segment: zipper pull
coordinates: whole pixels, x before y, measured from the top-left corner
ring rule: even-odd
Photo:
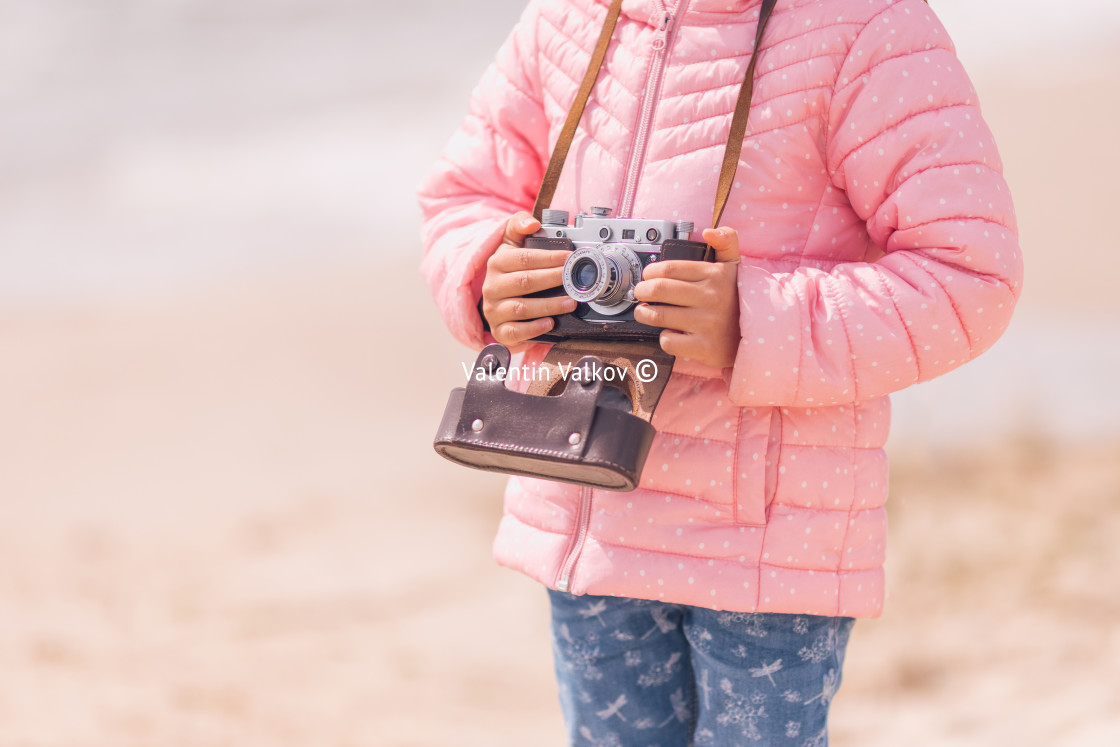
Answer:
[[[673,19],[671,13],[665,12],[661,19],[654,38],[653,45],[653,49],[657,51],[661,51],[666,47],[667,39]]]

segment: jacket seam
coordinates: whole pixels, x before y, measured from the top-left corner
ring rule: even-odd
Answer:
[[[687,552],[630,545],[623,545],[595,538],[596,543],[602,546],[611,548],[637,552],[646,552],[659,555],[669,555],[703,561],[717,561],[747,567],[742,565],[744,561],[738,559],[742,552],[733,557],[701,555]],[[764,567],[793,571],[806,572],[833,573],[832,566],[814,567],[800,567],[765,561],[760,561],[752,567],[760,569]],[[879,566],[869,566],[865,568],[854,567],[844,572],[849,573],[878,570]],[[755,594],[761,595],[760,588]],[[748,524],[743,528],[749,528]]]
[[[768,529],[771,524],[769,505],[766,512],[766,520],[762,529],[762,535],[755,564],[757,568],[761,568],[763,556],[766,552],[766,538]],[[775,477],[773,494],[776,498],[781,478],[780,464],[782,447],[780,436],[776,446],[773,465]],[[771,418],[778,417],[780,426],[779,433],[784,432],[784,423],[781,422],[782,414],[780,407],[771,407]],[[756,595],[755,608],[759,609],[762,601],[761,592],[762,583],[760,579],[756,586]],[[768,432],[767,456],[770,449]],[[767,492],[764,478],[764,494]],[[770,427],[772,431],[773,422]]]
[[[843,70],[844,65],[850,58],[861,37],[873,23],[882,16],[896,9],[905,0],[895,0],[861,24],[862,28],[854,37],[839,71]],[[849,82],[836,89],[838,93],[859,80],[862,75],[885,63],[913,54],[931,51],[935,48],[920,50],[912,50],[886,59],[865,68],[860,75],[852,77]],[[947,49],[944,47],[936,47],[936,49]]]
[[[693,90],[685,90],[663,98],[663,101],[671,101],[689,96],[693,96],[741,86],[742,80]],[[800,88],[774,94],[771,98],[763,100],[752,100],[752,108],[759,104],[768,102],[783,96],[795,94],[817,89],[827,89],[831,87],[826,83],[819,83]],[[735,110],[733,108],[724,112],[706,117],[706,119],[718,116],[725,116]]]
[[[692,373],[686,372],[673,372],[672,376],[690,377],[688,378],[700,379],[704,381],[711,381],[720,380],[720,377],[707,377]]]
[[[914,255],[914,250],[908,250],[902,252],[920,272],[926,276],[943,292],[951,307],[967,344],[968,356],[962,363],[971,360],[974,356],[971,337],[968,332],[968,327],[954,297],[940,280],[923,266]],[[955,271],[960,271],[966,275],[970,274],[968,270],[957,265]],[[988,279],[992,276],[981,276]]]
[[[565,112],[567,108],[556,93],[546,89],[543,93],[545,98],[551,103]],[[597,102],[595,102],[600,110],[604,111],[610,120],[616,123],[624,130],[629,131],[625,124],[614,114],[608,109]],[[598,142],[593,132],[584,127],[576,132],[582,131],[584,136],[591,140]],[[588,105],[585,109],[584,116],[589,117],[588,113],[592,108],[593,101],[588,100]]]
[[[811,113],[807,116],[790,122],[783,122],[773,127],[765,129],[750,129],[748,120],[748,129],[745,136],[756,136],[779,131],[820,117],[819,113]],[[760,106],[774,100],[772,99],[766,101],[760,102]]]
[[[890,252],[890,256],[901,254],[906,256],[926,275],[938,285],[945,293],[951,302],[953,297],[939,279],[925,268],[918,256],[925,257],[920,253],[926,249],[924,248],[897,250]],[[932,261],[936,264],[950,267],[952,271],[980,281],[989,280],[996,280],[1002,283],[997,276],[973,270],[959,264],[947,264],[935,259],[928,259],[924,261]],[[962,328],[964,327],[962,318]]]
[[[1004,230],[1016,231],[1011,227],[987,216],[958,214],[938,217],[923,222],[910,224],[904,227],[896,227],[894,231],[910,231],[948,222],[978,222],[998,227]],[[976,277],[986,277],[986,273],[976,273]],[[920,251],[920,249],[912,249],[904,251]],[[963,268],[961,269],[966,272],[975,272]]]
[[[666,548],[657,548],[616,543],[596,537],[596,541],[600,544],[617,548],[662,554],[679,555],[707,560],[720,559],[715,556],[693,554]],[[777,504],[783,507],[818,513],[844,514],[850,518],[858,515],[884,511],[885,507],[881,505],[876,507],[855,509],[848,508],[840,509],[831,509],[826,507],[812,508]],[[516,514],[507,514],[522,525],[535,530],[558,535],[569,535],[571,530],[545,527],[531,522]],[[744,529],[751,528],[765,531],[764,527],[769,525],[741,524],[733,524],[726,521],[712,526],[727,529]],[[758,564],[797,569],[795,566],[789,566],[762,560],[760,554]],[[833,571],[833,567],[812,568],[819,571]],[[844,548],[840,548],[841,562]],[[736,556],[745,554],[740,552]]]
[[[599,150],[615,162],[619,164],[624,164],[607,146],[596,137],[594,132],[585,127],[578,129],[575,137],[582,136],[586,141],[597,146]],[[611,119],[625,129],[625,125],[605,108],[599,105],[598,109],[607,113]],[[563,107],[556,97],[546,90],[545,96],[552,100],[558,107]],[[588,116],[592,108],[589,104],[584,116]]]
[[[839,547],[838,559],[835,571],[839,575],[844,562],[844,557],[848,551],[847,539],[853,523],[852,513],[855,507],[854,492],[852,502],[848,508],[843,537]],[[858,417],[856,408],[852,409],[852,425],[853,443],[858,433]],[[838,575],[836,611],[836,616],[840,615],[842,607],[841,586]],[[853,451],[852,455],[851,466],[853,478],[853,485],[855,484],[857,467]]]
[[[909,328],[899,306],[898,301],[885,276],[885,268],[876,263],[871,263],[881,285],[887,296],[891,301],[900,324],[906,334],[909,345],[914,358],[917,381],[923,381],[922,376],[920,358],[915,342]]]
[[[591,48],[586,48],[570,34],[559,27],[548,18],[542,15],[542,19],[559,35],[563,37],[588,57],[588,63],[593,56],[594,50],[594,43]],[[573,78],[561,65],[541,48],[541,57],[555,68],[578,89],[582,82],[582,77],[586,72],[586,67],[578,79]],[[619,39],[612,39],[615,52],[622,51],[635,59],[639,59],[641,55],[636,54]],[[623,84],[621,80],[613,78],[618,85],[629,93],[635,99],[640,96],[640,91],[633,91]],[[596,19],[593,14],[588,13],[586,17],[597,26],[603,25],[601,19]],[[606,58],[602,65],[606,66]]]
[[[839,446],[832,444],[817,444],[783,441],[782,445],[803,448],[827,449],[849,451],[870,451],[879,452],[884,451],[884,447],[869,447],[844,444],[846,445]],[[843,509],[833,509],[837,511]],[[825,406],[829,408],[834,406]]]
[[[733,440],[726,440],[709,436],[697,436],[693,434],[680,433],[665,428],[661,428],[657,431],[663,435],[688,439],[694,441],[712,441],[732,446],[736,442]]]
[[[682,156],[708,149],[726,146],[726,141],[701,145],[691,149],[677,152],[655,159],[646,158],[646,164],[654,164],[672,160]],[[749,138],[777,131],[809,121],[817,117],[814,113],[806,117],[795,121],[780,124],[772,128],[754,131],[749,129],[744,133],[744,142]]]
[[[738,408],[736,423],[735,438],[733,448],[731,490],[733,519],[736,524],[740,523],[739,512],[739,460],[742,449],[740,449],[740,440],[742,436],[742,426],[744,414],[744,408]]]
[[[837,93],[841,93],[849,88],[859,82],[862,77],[870,73],[883,65],[912,56],[934,52],[944,52],[951,53],[951,50],[943,46],[937,46],[923,49],[912,49],[890,57],[881,60],[865,68],[860,74],[849,79],[848,83],[843,83],[836,89]],[[879,15],[895,7],[898,3],[882,11]],[[850,49],[848,54],[845,61],[850,57]],[[852,46],[854,49],[858,36]]]
[[[585,68],[578,78],[574,78],[557,60],[542,50],[540,57],[560,74],[564,79],[568,81],[578,90],[582,84],[583,76],[587,73]],[[547,19],[544,20],[558,33],[567,39],[583,54],[587,55],[589,64],[594,52],[593,48],[588,50],[568,34],[557,27]],[[620,87],[630,93],[632,97],[637,98],[637,93],[632,91],[619,80],[612,77]],[[620,49],[629,52],[627,48],[619,42],[615,41],[616,51]],[[605,58],[603,64],[604,69],[607,63]]]
[[[844,303],[838,292],[833,290],[831,284],[827,283],[828,277],[823,284],[822,291],[828,296],[836,306],[841,328],[844,334],[846,343],[848,363],[851,373],[853,402],[858,402],[862,399],[859,395],[859,383],[854,356],[854,350],[848,328],[848,320],[844,311]],[[854,407],[853,409],[853,446],[855,442],[856,424],[854,418]]]
[[[785,97],[817,90],[829,90],[830,86],[826,83],[818,83],[811,85],[786,91],[776,92],[768,98],[752,102],[752,108],[756,105],[760,106],[769,104]]]
[[[794,387],[792,400],[796,402],[800,401],[799,397],[802,389],[803,372],[806,362],[805,335],[804,328],[805,324],[812,325],[812,314],[805,312],[809,305],[807,289],[799,288],[795,282],[792,287],[798,302],[796,309],[797,335],[798,333],[796,367],[794,372]],[[803,266],[802,262],[806,248],[804,240],[798,255],[798,270]],[[812,330],[810,329],[810,342],[812,339]],[[804,289],[806,297],[801,297]],[[811,232],[811,224],[808,232]]]
[[[589,105],[593,103],[601,110],[605,112],[609,118],[629,133],[630,128],[609,108],[603,102],[601,96],[592,96],[588,103]],[[571,101],[567,107],[561,102],[560,97],[546,86],[542,86],[543,95],[551,99],[554,104],[565,111],[570,107]],[[570,83],[573,83],[570,77],[552,61],[545,58],[546,62],[551,66]],[[618,81],[609,75],[596,81],[596,88],[609,80]],[[577,93],[581,82],[574,82]],[[626,87],[619,84],[622,89],[629,91]]]
[[[503,69],[501,65],[496,64],[494,67],[495,72],[505,80],[513,90],[523,96],[531,103],[539,106],[539,101],[529,92],[525,90],[513,80],[513,78]]]
[[[752,100],[751,109],[770,104],[786,96],[791,96],[816,90],[826,90],[830,88],[825,84],[817,84],[809,86],[777,93],[766,99]],[[734,105],[730,109],[722,110],[698,120],[663,126],[660,131],[669,131],[690,126],[714,119],[725,118],[734,113]],[[691,95],[702,94],[731,87],[732,84],[697,91],[684,93],[663,100],[666,101]],[[796,124],[814,118],[811,116],[793,123]],[[779,127],[785,126],[784,122]]]
[[[475,175],[462,165],[457,163],[446,155],[440,161],[463,180],[464,185],[470,185],[471,191],[457,195],[458,203],[450,206],[452,209],[476,201],[480,198],[486,197],[491,203],[496,202],[501,203],[501,210],[495,210],[496,213],[512,207],[514,211],[526,208],[528,206],[506,195],[496,195],[486,191],[481,192],[476,190]],[[479,118],[485,125],[512,147],[533,159],[539,159],[537,153],[520,149],[488,122],[483,119]],[[450,198],[446,198],[450,203]]]
[[[569,32],[563,29],[546,14],[542,12],[539,17],[542,22],[548,25],[557,36],[562,37],[564,41],[576,47],[582,52],[590,55],[594,47],[594,42],[590,48],[587,48]],[[594,14],[584,9],[585,18],[589,22],[595,22],[595,26],[602,26],[602,19],[597,22]],[[546,59],[551,59],[546,50],[538,44],[538,49],[541,56]]]
[[[860,28],[852,39],[836,71],[836,78],[833,83],[833,91],[826,114],[828,123],[832,123],[832,106],[835,101],[836,95],[847,88],[848,84],[840,85],[839,78],[849,60],[855,47],[872,22],[876,20],[880,15],[893,9],[897,3],[893,3],[859,24]],[[853,85],[861,76],[857,76],[849,81]],[[827,141],[831,141],[831,132],[827,137]]]
[[[836,57],[846,57],[848,52],[842,51],[827,52],[827,51],[822,53],[818,53],[805,58],[792,61],[773,68],[768,68],[759,75],[756,82],[761,80],[770,75],[801,65],[811,64],[815,60]],[[848,25],[859,25],[857,22],[847,23],[833,24],[833,26]],[[771,48],[776,45],[770,45]]]
[[[932,107],[911,113],[896,122],[890,124],[869,137],[860,141],[836,161],[838,169],[842,168],[844,163],[856,152],[871,144],[884,135],[897,129],[915,118],[951,109],[962,108],[974,108],[970,103],[956,102]]]
[[[808,32],[819,32],[840,26],[867,26],[871,22],[849,21],[833,21],[833,22],[810,28]],[[798,32],[789,36],[767,42],[762,48],[762,52],[775,49],[780,45],[802,38],[806,32],[800,29]],[[784,13],[773,16],[771,20],[781,17]],[[880,14],[876,14],[872,19],[876,18]],[[794,12],[792,9],[784,12]],[[770,71],[768,68],[764,73]]]
[[[801,252],[799,254],[795,271],[804,267],[805,254],[808,249],[808,244],[814,233],[813,226],[818,225],[818,221],[825,198],[830,193],[826,186],[821,192],[806,235]],[[799,348],[801,352],[796,379],[794,397],[795,402],[801,385],[801,370],[805,364],[804,334],[799,323]],[[827,153],[822,154],[827,170]],[[810,343],[813,337],[810,332]]]
[[[706,499],[695,494],[685,493],[675,491],[656,488],[647,488],[643,487],[639,489],[659,495],[669,495],[686,499],[699,501],[708,505],[726,507],[727,503],[722,501]]]
[[[896,189],[891,191],[892,194],[912,179],[934,170],[947,168],[976,167],[981,167],[997,175],[1001,175],[999,171],[985,162],[973,160],[944,163],[936,163],[925,166],[915,171],[904,174]]]
[[[460,202],[450,205],[451,209],[474,202],[480,197],[487,197],[494,201],[502,203],[502,210],[513,207],[514,211],[527,208],[527,206],[505,196],[499,196],[481,192],[473,191],[465,194],[455,195]],[[443,162],[448,166],[458,175],[465,177],[473,184],[473,175],[461,165],[456,163],[448,158],[444,158]]]
[[[539,154],[531,147],[525,144],[520,144],[500,129],[492,122],[488,118],[476,113],[468,114],[468,117],[473,117],[483,124],[491,133],[495,135],[511,148],[523,155],[539,158]],[[462,172],[462,167],[449,158],[444,157],[444,162],[454,165]]]

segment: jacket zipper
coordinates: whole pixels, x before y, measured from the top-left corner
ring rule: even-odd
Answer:
[[[682,17],[687,9],[688,0],[680,0],[675,8],[676,16],[668,12],[662,0],[653,0],[655,7],[655,15],[660,21],[653,43],[653,55],[647,77],[640,116],[628,166],[624,189],[617,217],[630,219],[639,177],[639,172],[644,162],[646,148],[653,117],[663,80],[665,59],[676,27],[674,21]]]
[[[564,593],[568,591],[573,570],[584,545],[590,521],[591,507],[591,489],[587,487],[581,487],[580,492],[577,531],[573,542],[562,565],[556,588]]]

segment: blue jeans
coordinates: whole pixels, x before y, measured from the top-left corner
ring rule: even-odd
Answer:
[[[828,707],[840,684],[842,664],[854,619],[799,615],[723,612],[695,607],[624,598],[584,596],[551,591],[553,648],[561,703],[571,745],[614,747],[732,747],[739,745],[826,747]]]

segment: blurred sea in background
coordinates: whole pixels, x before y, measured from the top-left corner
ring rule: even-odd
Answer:
[[[395,3],[351,0],[0,0],[0,500],[0,745],[559,745],[541,593],[488,560],[502,479],[454,468],[432,455],[429,443],[448,389],[462,384],[460,362],[474,357],[447,337],[420,278],[416,185],[464,114],[469,93],[522,9],[516,1]],[[1016,201],[1028,273],[1013,326],[993,349],[963,369],[894,396],[891,600],[885,619],[860,626],[835,713],[837,745],[1116,744],[1120,737],[1116,531],[1120,531],[1120,293],[1120,240],[1113,224],[1120,159],[1120,4],[1102,1],[933,0],[976,84]]]

